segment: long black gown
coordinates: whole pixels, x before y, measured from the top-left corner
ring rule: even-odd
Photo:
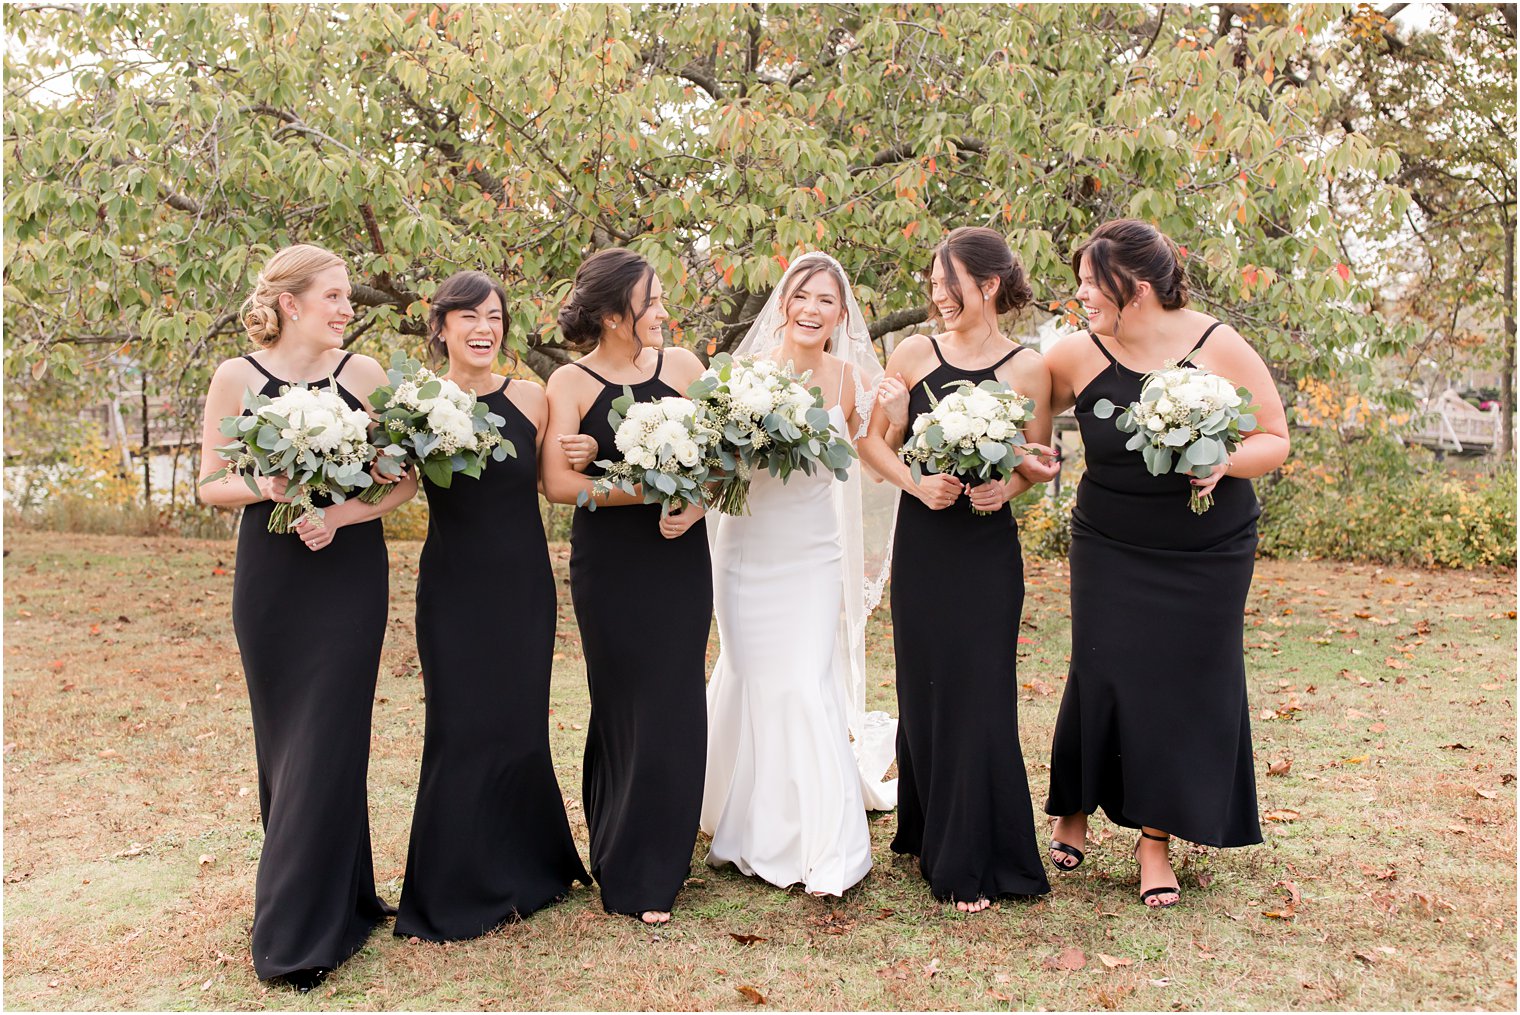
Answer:
[[[966,496],[936,512],[905,491],[900,498],[892,560],[891,603],[899,713],[897,750],[900,776],[897,831],[891,849],[919,857],[921,871],[938,900],[963,902],[1048,893],[1017,727],[1016,645],[1024,597],[1023,566],[1016,523],[1008,506],[987,516],[974,513]],[[1019,347],[991,367],[970,371],[948,364],[931,338],[939,364],[909,394],[909,419],[930,410],[929,389],[938,400],[952,381],[995,379],[995,369],[1023,348]]]
[[[592,705],[584,759],[583,798],[590,834],[590,864],[607,912],[632,915],[669,910],[689,871],[700,818],[706,759],[705,653],[712,617],[712,579],[705,519],[672,540],[660,535],[658,504],[576,509],[572,523],[571,592],[581,636]],[[610,383],[584,366],[604,387],[580,423],[580,431],[597,439],[596,460],[619,460],[608,412],[624,386]],[[638,402],[679,394],[661,379],[662,351],[650,379],[629,386]],[[602,471],[591,465],[585,475],[596,476]]]
[[[1069,674],[1055,728],[1047,813],[1062,816],[1102,809],[1113,822],[1126,827],[1153,827],[1195,843],[1221,847],[1260,843],[1243,654],[1244,609],[1253,572],[1259,510],[1250,480],[1225,476],[1214,489],[1214,506],[1200,517],[1189,510],[1190,477],[1174,473],[1150,476],[1139,453],[1124,448],[1129,436],[1091,412],[1095,402],[1105,397],[1122,408],[1140,398],[1142,375],[1122,365],[1093,337],[1110,364],[1076,397],[1075,410],[1085,450],[1086,468],[1073,510],[1070,558],[1072,646]],[[1209,328],[1183,361],[1200,349],[1216,325]]]
[[[574,881],[591,884],[575,848],[552,763],[548,733],[549,692],[556,619],[556,590],[537,498],[536,428],[511,401],[504,386],[480,399],[505,421],[501,431],[514,445],[517,456],[489,462],[478,479],[457,476],[447,489],[426,480],[430,526],[419,564],[416,629],[427,707],[421,775],[395,934],[437,941],[473,938],[566,896]]]
[[[233,597],[233,621],[250,697],[265,838],[257,872],[252,944],[255,972],[262,979],[333,969],[359,949],[377,924],[393,912],[375,893],[368,817],[367,780],[373,700],[387,616],[388,558],[380,520],[342,527],[327,547],[313,552],[295,534],[266,531],[275,502],[265,500],[246,506],[239,529]],[[267,379],[261,392],[273,398],[284,383],[247,356]],[[339,395],[353,408],[363,408],[361,401],[338,384]],[[333,374],[336,379],[348,361],[347,355]]]

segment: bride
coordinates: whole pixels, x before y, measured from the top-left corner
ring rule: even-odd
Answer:
[[[858,463],[845,483],[820,467],[811,476],[796,471],[785,481],[756,469],[749,493],[749,515],[708,517],[713,549],[714,592],[721,651],[708,687],[709,739],[701,828],[712,837],[709,865],[731,865],[783,888],[801,882],[814,895],[840,895],[863,878],[872,864],[866,811],[895,808],[897,780],[881,781],[894,756],[895,719],[866,709],[864,630],[867,615],[880,599],[891,501],[864,492]],[[863,317],[840,264],[824,253],[807,253],[793,262],[734,355],[740,358],[771,358],[800,374],[810,370],[809,385],[821,389],[834,427],[853,441],[865,433],[874,391],[882,373]],[[874,551],[867,576],[866,544]],[[877,523],[869,539],[866,522]]]

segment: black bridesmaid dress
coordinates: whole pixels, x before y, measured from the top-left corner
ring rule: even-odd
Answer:
[[[458,477],[445,489],[425,479],[430,525],[419,563],[416,626],[427,708],[421,775],[395,935],[441,942],[476,937],[566,896],[575,880],[590,884],[572,837],[549,749],[548,706],[556,616],[556,590],[538,503],[535,425],[511,402],[504,386],[480,399],[506,422],[501,428],[518,455],[488,463],[479,479]]]
[[[899,712],[897,751],[900,774],[897,829],[892,851],[915,856],[935,898],[947,903],[1048,893],[1017,727],[1016,645],[1024,597],[1023,566],[1016,523],[1008,506],[988,516],[974,513],[966,496],[936,512],[905,491],[900,498],[892,558],[891,602]],[[931,410],[928,390],[938,399],[953,381],[995,379],[995,370],[1022,347],[987,369],[967,370],[948,364],[931,338],[939,364],[909,394],[909,419]]]
[[[1260,843],[1243,654],[1244,611],[1254,566],[1259,509],[1250,480],[1226,476],[1215,486],[1213,507],[1201,516],[1189,510],[1190,476],[1174,474],[1150,476],[1139,453],[1124,448],[1129,436],[1091,410],[1104,397],[1122,408],[1140,398],[1142,375],[1121,365],[1094,335],[1092,339],[1111,364],[1079,393],[1074,404],[1087,460],[1072,516],[1071,573],[1072,660],[1054,734],[1047,813],[1061,817],[1102,808],[1112,821],[1127,828],[1152,827],[1192,842],[1223,848]],[[1205,343],[1216,322],[1182,360],[1186,362]]]
[[[246,506],[239,529],[233,597],[234,627],[249,692],[259,778],[260,807],[265,836],[257,873],[252,945],[255,972],[261,980],[282,977],[306,987],[357,951],[378,923],[394,912],[376,896],[370,844],[367,781],[373,699],[387,618],[388,558],[380,520],[342,527],[325,548],[312,552],[295,534],[266,531],[275,502],[265,500]],[[246,357],[267,379],[261,392],[273,398],[283,384],[251,357]],[[362,408],[362,402],[338,384],[339,394],[351,407]],[[345,356],[333,376],[340,375],[350,356]]]
[[[705,519],[672,540],[660,535],[658,504],[576,509],[572,523],[571,592],[581,636],[592,705],[584,759],[583,798],[590,834],[591,871],[600,886],[605,911],[636,916],[647,911],[669,911],[689,872],[699,823],[706,762],[705,655],[712,615],[712,579]],[[607,412],[624,390],[584,367],[604,387],[582,420],[580,431],[597,439],[596,460],[619,458]],[[650,379],[629,386],[638,402],[679,394],[660,378],[663,350]],[[589,477],[601,474],[594,464],[585,471]]]

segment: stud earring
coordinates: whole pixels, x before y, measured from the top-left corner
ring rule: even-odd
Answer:
[[[296,314],[292,314],[292,321],[298,321],[300,316]]]

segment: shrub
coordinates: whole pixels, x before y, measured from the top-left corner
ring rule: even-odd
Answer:
[[[1265,500],[1259,553],[1268,557],[1301,557],[1464,568],[1514,565],[1516,552],[1515,472],[1512,465],[1487,473],[1466,470],[1454,475],[1424,449],[1404,446],[1385,436],[1340,445],[1321,434],[1295,435],[1294,456],[1275,479],[1259,483],[1258,493]]]
[[[1507,468],[1495,476],[1460,479],[1425,472],[1409,476],[1364,476],[1350,486],[1310,475],[1286,479],[1272,486],[1262,518],[1260,552],[1265,557],[1302,557],[1465,568],[1515,565],[1516,550],[1515,472]]]
[[[1018,523],[1022,552],[1028,557],[1036,559],[1065,559],[1070,548],[1071,536],[1071,508],[1074,500],[1075,484],[1065,483],[1058,496],[1051,497],[1046,486],[1037,486],[1013,501],[1013,511]]]

